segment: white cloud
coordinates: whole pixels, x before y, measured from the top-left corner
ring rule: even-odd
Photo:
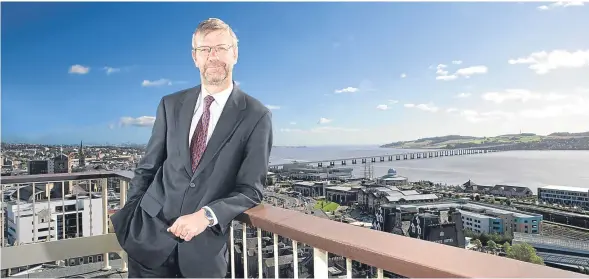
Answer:
[[[533,100],[555,101],[560,100],[567,98],[567,96],[562,94],[554,93],[543,94],[524,89],[507,89],[503,92],[488,92],[481,95],[482,99],[488,101],[493,102],[499,104],[510,101],[518,101],[524,103]]]
[[[436,79],[438,80],[449,81],[458,79],[460,77],[469,78],[473,75],[478,74],[484,74],[488,72],[488,67],[480,65],[478,66],[473,66],[459,69],[452,74],[449,75],[448,66],[444,64],[439,64],[436,68],[436,75],[437,75]],[[462,64],[462,61],[453,61],[452,63],[456,65]]]
[[[271,110],[279,110],[280,108],[280,106],[272,105],[266,105],[267,108]]]
[[[467,78],[475,74],[484,74],[488,72],[488,68],[485,66],[473,66],[471,67],[463,68],[456,71],[455,75],[467,77]]]
[[[68,72],[71,74],[86,74],[90,71],[90,67],[83,66],[78,64],[71,66]]]
[[[513,117],[513,113],[506,112],[502,111],[494,111],[484,112],[480,113],[474,110],[464,110],[459,114],[463,117],[468,121],[474,123],[484,122],[488,121],[504,119]]]
[[[284,128],[280,129],[281,132],[288,133],[317,133],[348,132],[356,132],[360,131],[360,129],[348,128],[339,127],[327,126],[322,126],[324,127],[319,127],[308,129],[296,129]]]
[[[449,108],[445,111],[448,113],[453,113],[458,111],[458,109],[454,108]]]
[[[438,66],[436,68],[436,74],[444,76],[448,74],[448,71],[444,69],[448,68],[447,67],[447,65],[443,64],[438,64]]]
[[[322,119],[321,117],[318,123],[321,124],[325,124],[330,123],[334,120],[326,118],[322,117]]]
[[[354,93],[359,91],[359,89],[354,87],[345,87],[347,88],[340,89],[333,91],[337,94],[342,93]]]
[[[589,66],[589,49],[587,50],[579,50],[572,52],[564,50],[554,50],[550,52],[542,51],[533,53],[526,57],[522,57],[508,60],[508,63],[513,65],[518,64],[530,64],[529,69],[530,69],[541,75],[546,74],[551,71],[562,68],[579,68]]]
[[[387,110],[391,108],[387,105],[385,104],[381,104],[377,106],[376,109],[381,110]]]
[[[133,126],[144,127],[148,127],[153,125],[155,121],[155,117],[151,116],[142,116],[137,118],[129,117],[121,117],[120,120],[120,125],[123,126]]]
[[[545,11],[557,8],[562,8],[578,6],[582,6],[585,4],[581,1],[559,1],[548,5],[542,5],[537,7],[538,10]]]
[[[168,79],[163,79],[163,78],[161,79],[152,81],[148,80],[144,80],[142,83],[142,86],[146,87],[150,87],[168,85],[172,85],[172,81]]]
[[[103,68],[106,72],[107,75],[111,75],[109,74],[120,72],[121,70],[122,69],[118,68],[109,67],[108,66]]]
[[[239,81],[236,80],[234,81],[237,86],[240,86],[242,83]]]
[[[456,95],[455,98],[466,98],[471,96],[471,93],[460,93]]]
[[[406,78],[408,76],[404,73],[403,73],[399,76],[402,78]]]
[[[292,125],[296,125],[297,123],[293,121],[288,124]]]
[[[388,100],[388,103],[391,104],[395,104],[399,102],[398,100]]]
[[[550,118],[564,116],[589,116],[589,100],[579,96],[575,98],[569,103],[557,105],[551,105],[544,107],[540,108],[528,109],[523,110],[519,113],[521,117],[530,118],[539,118],[537,119]]]
[[[405,104],[404,106],[407,108],[414,108],[429,112],[436,112],[440,109],[434,105],[430,103],[431,104],[417,104],[419,105],[411,104]]]

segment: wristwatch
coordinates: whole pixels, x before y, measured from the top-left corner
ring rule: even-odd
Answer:
[[[209,222],[209,225],[208,226],[210,227],[214,226],[214,218],[211,211],[206,208],[204,208],[205,216]]]

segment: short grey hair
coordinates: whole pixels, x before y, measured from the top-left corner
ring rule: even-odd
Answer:
[[[216,18],[209,18],[199,23],[192,37],[192,47],[196,49],[196,39],[197,35],[201,35],[205,36],[212,32],[220,30],[226,31],[230,34],[233,39],[233,44],[237,49],[238,41],[237,36],[229,25],[220,19]]]

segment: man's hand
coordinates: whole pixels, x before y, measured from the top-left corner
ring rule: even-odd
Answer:
[[[179,217],[168,230],[170,232],[176,236],[181,238],[186,241],[190,241],[194,237],[198,235],[204,231],[207,227],[209,223],[208,219],[205,217],[205,213],[203,209],[197,211],[197,212]]]

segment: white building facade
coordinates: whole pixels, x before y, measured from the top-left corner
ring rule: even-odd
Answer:
[[[43,241],[59,240],[65,238],[83,237],[103,234],[103,202],[101,198],[80,197],[76,199],[39,200],[34,203],[30,202],[12,202],[7,204],[6,211],[7,240],[10,245],[32,243]]]
[[[551,204],[558,204],[570,206],[576,206],[584,208],[589,208],[589,188],[585,188],[565,186],[556,186],[552,185],[550,186],[544,186],[538,188],[538,200],[544,202]]]

